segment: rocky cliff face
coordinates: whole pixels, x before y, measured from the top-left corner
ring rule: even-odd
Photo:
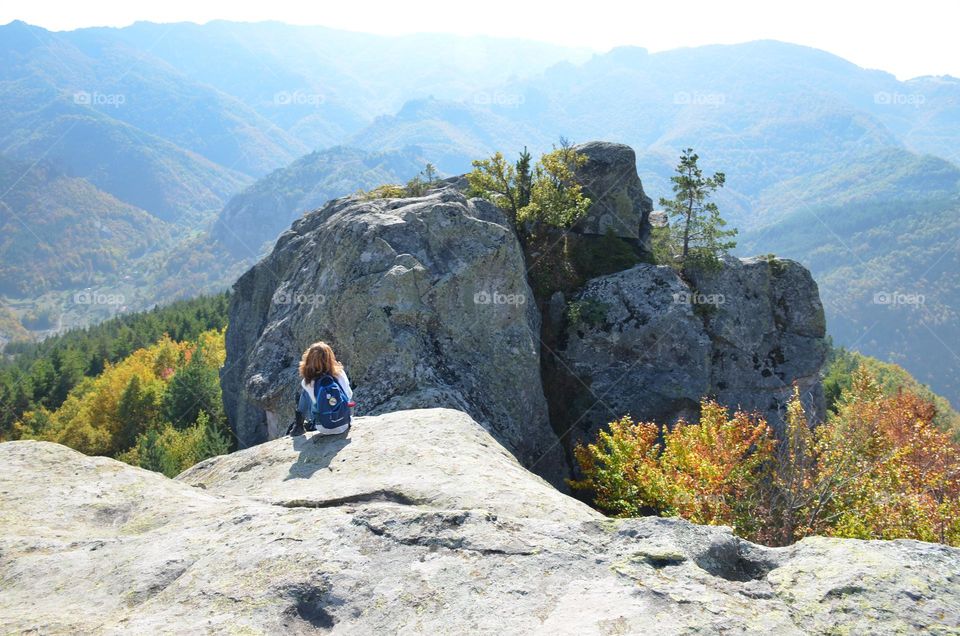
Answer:
[[[596,307],[595,319],[568,324],[563,347],[556,352],[563,363],[589,390],[579,404],[572,405],[575,438],[592,439],[600,426],[626,413],[645,421],[670,422],[697,419],[699,398],[710,395],[728,407],[760,412],[774,428],[781,426],[784,407],[796,383],[810,415],[823,417],[825,408],[819,373],[826,355],[824,314],[815,283],[807,270],[794,261],[727,258],[718,271],[694,274],[690,285],[669,267],[643,264],[622,272],[594,279],[572,300]]]
[[[809,271],[799,263],[787,259],[765,258],[740,259],[727,257],[722,268],[717,271],[692,272],[692,285],[696,292],[689,297],[695,306],[703,300],[716,302],[701,310],[704,326],[711,340],[710,390],[721,403],[761,413],[775,426],[780,425],[784,407],[794,384],[798,387],[809,415],[818,421],[825,416],[825,402],[819,374],[827,354],[825,317],[817,285]]]
[[[463,410],[480,422],[525,464],[560,485],[565,471],[561,448],[548,422],[546,404],[539,377],[539,315],[526,279],[523,258],[517,238],[499,209],[481,200],[469,200],[451,186],[421,198],[384,200],[338,199],[297,221],[278,241],[272,252],[235,284],[226,339],[227,359],[221,378],[226,412],[243,447],[277,437],[292,416],[300,353],[313,341],[323,339],[332,343],[358,390],[355,396],[360,414],[384,413],[400,409],[443,406]]]
[[[811,417],[823,417],[825,408],[819,374],[826,357],[825,321],[817,287],[809,272],[797,262],[779,259],[739,259],[727,256],[717,270],[692,272],[687,281],[668,267],[645,264],[590,280],[570,298],[557,293],[546,306],[543,353],[549,381],[546,387],[554,429],[561,433],[569,449],[577,440],[592,440],[601,426],[628,413],[638,420],[666,423],[697,420],[701,397],[711,396],[730,408],[760,412],[774,428],[781,426],[784,406],[796,383]],[[637,176],[633,151],[626,145],[592,142],[575,147],[589,159],[577,175],[593,201],[588,217],[574,230],[587,235],[611,231],[649,250],[651,204]]]
[[[278,633],[665,634],[851,634],[954,633],[960,630],[960,549],[911,541],[865,541],[811,538],[788,548],[768,549],[735,538],[728,529],[657,518],[606,520],[527,471],[477,423],[464,413],[436,408],[360,418],[347,438],[284,438],[202,463],[175,480],[103,458],[92,458],[47,442],[0,443],[0,631],[7,633],[75,634],[80,633]]]

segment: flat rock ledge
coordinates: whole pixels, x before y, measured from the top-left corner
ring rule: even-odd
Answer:
[[[201,463],[174,480],[109,459],[85,456],[60,445],[40,442],[0,443],[0,633],[432,634],[956,634],[960,629],[960,549],[913,541],[868,541],[810,538],[788,548],[769,549],[735,538],[728,529],[659,518],[609,520],[557,491],[525,469],[469,416],[451,409],[424,409],[358,418],[347,436],[285,438]]]

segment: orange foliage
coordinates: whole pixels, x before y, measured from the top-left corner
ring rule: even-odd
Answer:
[[[712,401],[703,401],[700,423],[694,424],[679,423],[671,429],[663,429],[654,423],[635,423],[628,417],[611,424],[609,432],[601,431],[597,444],[578,445],[574,452],[585,476],[583,480],[570,482],[573,488],[593,490],[596,504],[604,511],[619,516],[632,516],[646,512],[655,512],[665,515],[679,515],[698,523],[731,525],[745,533],[753,524],[749,511],[757,495],[753,475],[770,457],[773,445],[769,429],[762,419],[738,412],[730,419],[723,407]]]
[[[597,508],[619,517],[643,514],[678,515],[697,523],[731,525],[739,535],[772,545],[785,545],[811,534],[865,538],[910,538],[960,545],[960,448],[933,424],[937,414],[934,405],[907,391],[886,397],[865,367],[860,368],[840,400],[838,413],[814,428],[807,421],[797,390],[788,406],[783,440],[774,440],[765,420],[739,412],[730,417],[722,406],[704,400],[699,424],[677,424],[671,431],[652,423],[634,423],[627,417],[611,424],[594,445],[578,445],[574,453],[585,478],[571,483],[572,487],[592,491]]]

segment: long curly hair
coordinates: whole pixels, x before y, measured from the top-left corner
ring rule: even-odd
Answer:
[[[343,372],[343,366],[337,359],[330,345],[321,340],[310,345],[303,354],[299,366],[300,377],[309,382],[326,375],[335,375]]]

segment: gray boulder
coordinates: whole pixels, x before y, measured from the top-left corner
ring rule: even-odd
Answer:
[[[587,157],[587,161],[577,172],[576,177],[592,203],[587,215],[573,229],[584,234],[604,235],[610,231],[617,236],[637,241],[640,246],[649,252],[650,231],[649,214],[653,208],[651,199],[645,193],[636,169],[636,155],[632,148],[623,144],[598,141],[575,145],[574,150]]]
[[[583,401],[573,406],[569,421],[576,423],[571,442],[579,438],[592,439],[599,427],[627,413],[640,420],[668,423],[696,418],[700,396],[711,396],[731,408],[760,412],[774,428],[781,426],[784,407],[796,382],[811,417],[823,417],[825,409],[819,374],[827,352],[823,311],[815,282],[806,269],[792,260],[738,259],[728,256],[716,272],[694,274],[693,288],[668,267],[647,264],[589,281],[573,301],[600,307],[593,321],[567,325],[565,343],[558,353],[561,361],[586,387]]]
[[[869,541],[811,538],[787,548],[769,549],[740,540],[724,527],[699,526],[673,519],[605,520],[521,468],[489,434],[463,414],[437,409],[361,418],[346,439],[284,438],[205,462],[174,480],[105,458],[89,457],[55,444],[35,442],[0,443],[0,629],[3,633],[86,634],[386,633],[555,634],[946,634],[960,631],[960,549],[913,541]],[[417,484],[423,462],[431,482],[444,464],[450,472],[439,484]],[[505,495],[511,486],[517,490],[512,502]]]
[[[713,272],[692,272],[693,285],[702,297],[723,301],[703,313],[706,330],[712,343],[711,364],[711,388],[720,403],[762,413],[776,426],[794,384],[798,386],[809,416],[815,419],[823,419],[826,409],[820,375],[828,350],[824,312],[817,285],[807,268],[792,260],[759,258],[741,259],[726,257],[722,268]]]
[[[586,319],[568,326],[564,347],[559,352],[563,365],[584,385],[578,401],[569,404],[564,428],[576,423],[577,438],[593,439],[603,425],[626,414],[647,421],[673,422],[679,417],[696,418],[701,397],[710,391],[711,341],[700,318],[694,314],[692,305],[675,300],[690,291],[685,283],[668,267],[640,264],[634,268],[590,281],[573,301],[594,306],[602,318]]]
[[[467,411],[528,466],[560,486],[566,471],[561,447],[549,424],[539,369],[539,315],[526,279],[523,257],[516,236],[499,209],[483,200],[470,200],[451,187],[417,198],[368,200],[356,197],[338,199],[302,218],[279,238],[273,251],[237,281],[232,295],[226,339],[227,360],[221,378],[226,414],[243,448],[279,436],[292,418],[300,354],[311,342],[322,339],[331,342],[356,387],[357,414],[379,414],[401,409],[445,407]]]

